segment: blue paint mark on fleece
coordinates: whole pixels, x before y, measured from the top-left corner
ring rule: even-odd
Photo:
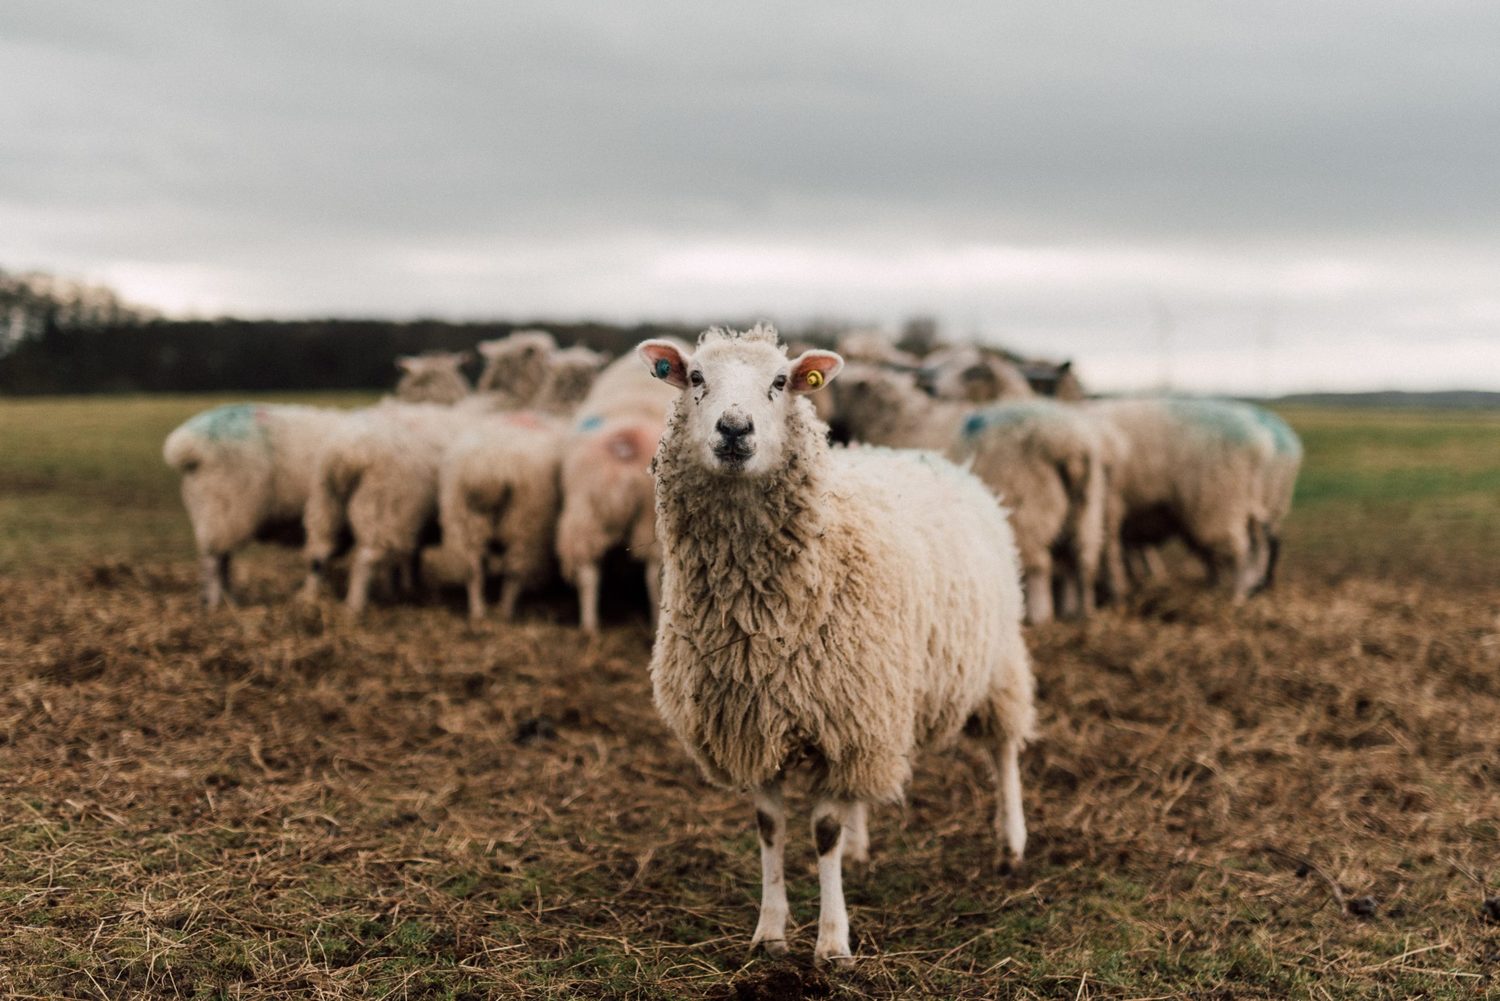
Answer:
[[[254,438],[264,438],[265,430],[257,417],[260,408],[254,404],[233,404],[215,408],[196,415],[186,424],[195,434],[212,441],[248,440]]]
[[[595,430],[602,426],[604,422],[603,417],[596,415],[589,415],[577,423],[576,430],[580,432],[586,432]]]
[[[1180,420],[1197,425],[1227,441],[1236,444],[1248,444],[1256,439],[1256,420],[1246,405],[1224,400],[1192,398],[1171,398],[1163,401],[1167,410]]]
[[[965,418],[960,432],[964,438],[973,438],[988,428],[1011,426],[1021,423],[1036,416],[1047,408],[1048,404],[1036,402],[1017,402],[988,407],[976,411]]]
[[[1297,456],[1302,454],[1302,446],[1299,438],[1290,426],[1278,415],[1266,409],[1250,405],[1249,408],[1257,422],[1272,435],[1275,450],[1278,455]]]

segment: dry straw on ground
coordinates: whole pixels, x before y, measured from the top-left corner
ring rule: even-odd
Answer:
[[[243,607],[207,617],[197,607],[190,565],[114,566],[0,581],[0,923],[0,993],[17,997],[793,997],[1480,996],[1499,989],[1500,925],[1485,920],[1485,899],[1500,892],[1500,630],[1495,593],[1384,581],[1304,581],[1237,611],[1186,590],[1155,590],[1134,611],[1034,632],[1045,734],[1025,761],[1033,857],[1020,876],[1001,880],[988,871],[987,782],[970,750],[925,759],[906,808],[873,817],[874,868],[847,881],[860,965],[849,974],[810,969],[816,883],[806,836],[791,855],[795,961],[746,959],[759,876],[749,811],[741,797],[707,789],[653,715],[644,669],[649,639],[641,624],[618,625],[594,645],[561,624],[567,606],[533,608],[531,625],[468,627],[456,605],[379,609],[363,628],[282,600],[295,566],[261,555]]]

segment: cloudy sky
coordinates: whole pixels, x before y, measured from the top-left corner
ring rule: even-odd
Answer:
[[[0,267],[41,269],[111,284],[134,300],[180,314],[538,317],[707,321],[765,316],[791,323],[826,317],[892,325],[917,312],[938,316],[947,330],[1077,360],[1095,385],[1259,392],[1314,388],[1500,388],[1500,6],[1492,2],[998,3],[582,3],[92,2],[9,0],[0,9]]]

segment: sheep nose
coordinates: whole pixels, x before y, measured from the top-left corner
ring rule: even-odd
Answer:
[[[754,429],[752,420],[747,416],[743,417],[726,415],[720,418],[715,425],[716,431],[725,438],[732,440],[744,437],[752,433]]]

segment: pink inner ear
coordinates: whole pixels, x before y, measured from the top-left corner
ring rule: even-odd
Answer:
[[[792,390],[804,392],[820,389],[828,383],[841,367],[841,363],[836,357],[827,355],[814,355],[802,359],[797,365],[792,375]],[[816,372],[820,378],[809,380],[809,375]]]
[[[653,376],[675,386],[681,387],[686,385],[686,369],[684,361],[679,352],[667,345],[647,345],[641,350],[649,362],[650,371]]]

